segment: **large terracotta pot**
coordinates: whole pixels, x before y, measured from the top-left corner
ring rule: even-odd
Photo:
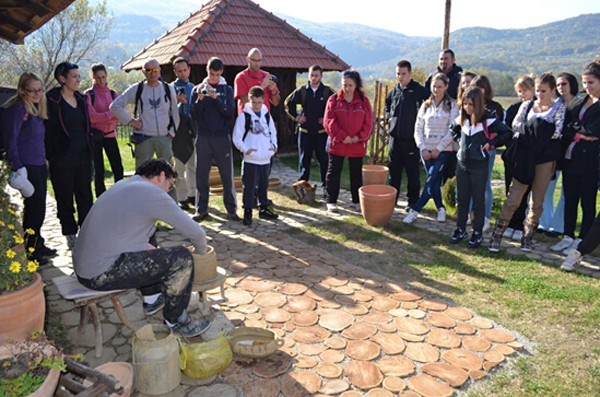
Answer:
[[[363,186],[372,185],[385,185],[387,181],[389,169],[387,166],[377,165],[363,165],[362,168]]]
[[[396,188],[386,185],[369,185],[367,186],[362,186],[359,190],[359,197],[361,206],[361,210],[364,218],[367,223],[372,226],[383,226],[389,223],[396,203]]]
[[[212,186],[221,185],[221,180],[219,171],[217,167],[216,166],[212,166],[209,175],[209,186]]]
[[[61,373],[59,369],[51,369],[46,379],[40,387],[34,392],[27,397],[50,397],[54,396],[60,377]]]
[[[27,286],[16,291],[0,294],[0,344],[9,339],[14,340],[23,340],[35,330],[43,329],[46,309],[42,278],[38,273],[33,273],[33,282]]]

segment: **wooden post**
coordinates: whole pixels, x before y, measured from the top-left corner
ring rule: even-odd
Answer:
[[[451,0],[446,0],[445,11],[445,18],[444,31],[442,43],[442,50],[449,48],[449,42],[450,26],[451,4]]]

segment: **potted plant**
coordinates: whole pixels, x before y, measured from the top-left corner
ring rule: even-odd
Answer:
[[[0,347],[0,396],[25,397],[49,397],[54,395],[60,376],[60,372],[66,370],[66,364],[63,356],[40,331],[36,331],[25,340],[6,343]]]
[[[8,166],[4,163],[0,163],[0,343],[10,339],[15,340],[23,340],[34,331],[43,328],[45,313],[45,301],[41,276],[36,272],[38,265],[36,261],[28,261],[28,255],[23,246],[24,240],[15,206],[11,205],[9,197],[5,191],[9,173]],[[24,233],[34,234],[32,230],[26,230]]]

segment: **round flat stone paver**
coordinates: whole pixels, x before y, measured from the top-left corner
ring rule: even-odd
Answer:
[[[493,329],[489,330],[483,330],[479,333],[485,338],[493,342],[500,343],[504,343],[511,342],[515,340],[514,336],[504,331],[497,329]]]
[[[398,292],[391,295],[391,298],[398,301],[406,302],[417,301],[421,299],[422,299],[423,295],[415,291],[406,290],[404,291]]]
[[[394,396],[391,392],[384,388],[373,388],[375,389],[370,389],[365,395],[365,397],[394,397]]]
[[[425,337],[422,335],[415,335],[410,333],[399,331],[398,334],[403,340],[410,342],[421,342],[425,340]]]
[[[291,322],[297,326],[311,326],[316,324],[319,320],[319,316],[317,313],[310,311],[305,311],[307,312],[302,312],[294,314],[291,318]]]
[[[325,343],[327,346],[333,349],[343,349],[347,344],[346,340],[340,337],[338,337],[334,336],[326,340]]]
[[[503,362],[505,358],[504,355],[497,351],[488,351],[483,354],[483,359],[490,362],[494,363],[498,363]]]
[[[420,367],[421,371],[432,376],[439,378],[443,380],[453,387],[460,387],[470,378],[467,372],[455,366],[449,364],[443,363],[431,363],[425,364]]]
[[[385,333],[394,333],[397,331],[397,327],[395,325],[391,324],[380,324],[377,326],[378,330],[379,330]]]
[[[401,308],[397,308],[397,309],[390,310],[389,313],[390,314],[395,317],[404,317],[408,316],[408,311],[405,309]]]
[[[477,328],[482,329],[490,329],[494,326],[493,325],[488,319],[477,317],[479,318],[473,318],[470,320],[470,324],[471,324]]]
[[[345,391],[349,389],[350,385],[347,381],[340,379],[333,379],[327,381],[323,384],[319,390],[319,392],[328,395],[336,395]]]
[[[254,298],[254,302],[260,306],[265,307],[280,307],[286,304],[287,300],[285,296],[279,293],[273,292],[263,292],[257,294]]]
[[[461,344],[461,338],[454,332],[450,330],[436,328],[429,333],[426,338],[427,342],[433,345],[444,348],[458,348]]]
[[[400,331],[405,332],[416,335],[421,335],[429,332],[429,327],[426,323],[421,320],[416,319],[409,317],[396,317],[394,320],[394,325],[396,325]]]
[[[318,291],[310,289],[306,292],[304,296],[311,299],[315,301],[319,301],[328,300],[333,298],[335,294],[333,292],[327,291]]]
[[[437,327],[444,328],[452,328],[456,326],[456,321],[449,316],[443,313],[435,312],[431,312],[424,321],[429,324]]]
[[[259,379],[251,383],[246,384],[243,388],[244,394],[249,397],[277,397],[280,392],[280,388],[278,382],[272,379]]]
[[[330,336],[330,332],[323,328],[319,326],[313,326],[309,327],[299,327],[292,332],[291,336],[295,341],[303,343],[313,343],[322,342]]]
[[[442,359],[455,366],[462,368],[466,370],[479,370],[483,367],[483,362],[481,358],[475,354],[469,351],[462,349],[450,349],[452,350],[445,351],[442,355]]]
[[[500,353],[505,356],[509,356],[513,354],[515,350],[511,347],[507,345],[497,344],[495,345],[493,345],[493,350],[494,350]]]
[[[297,313],[302,312],[309,311],[313,310],[316,306],[316,302],[312,299],[304,295],[300,296],[292,296],[288,298],[288,304],[284,307],[290,312]]]
[[[330,363],[324,362],[326,363],[319,363],[316,368],[316,372],[320,375],[326,378],[338,378],[342,373],[342,368],[336,364]]]
[[[317,392],[321,386],[321,379],[316,373],[308,371],[294,371],[284,375],[281,379],[281,390],[285,397],[302,397],[307,394],[313,394]]]
[[[309,289],[306,285],[298,283],[288,283],[282,287],[279,291],[281,293],[287,295],[300,295],[307,291]]]
[[[383,312],[387,312],[391,310],[395,309],[399,307],[399,302],[393,299],[386,297],[375,297],[371,303],[371,307],[375,309]]]
[[[358,392],[354,391],[347,391],[341,394],[340,393],[340,397],[363,397],[363,393]]]
[[[237,288],[227,288],[227,296],[228,300],[227,304],[228,306],[235,305],[243,305],[251,303],[253,299],[252,295],[247,291],[243,289]]]
[[[297,356],[296,359],[296,363],[295,361],[294,366],[298,368],[307,369],[315,367],[317,365],[317,361],[314,357],[306,356]]]
[[[485,371],[477,370],[468,370],[469,376],[472,381],[476,381],[485,377],[488,375]]]
[[[264,308],[261,312],[263,316],[264,320],[270,323],[284,323],[291,319],[291,315],[287,311],[273,307],[268,308]]]
[[[395,376],[388,376],[384,379],[382,384],[384,388],[390,391],[395,393],[399,392],[404,389],[405,389],[406,385],[404,381],[400,378]]]
[[[300,353],[307,355],[317,355],[328,349],[328,347],[324,345],[318,344],[302,344],[298,343],[300,344],[296,344],[296,348],[300,351]]]
[[[345,355],[342,351],[333,349],[329,349],[319,354],[319,356],[324,362],[331,363],[337,363],[341,362],[345,359]]]
[[[353,359],[358,360],[369,361],[374,359],[379,356],[380,352],[380,347],[376,343],[364,340],[350,340],[347,345],[345,352],[346,356]]]
[[[366,324],[361,322],[357,322],[342,332],[342,337],[353,340],[366,339],[372,336],[377,332],[377,328],[372,325]]]
[[[280,350],[267,357],[253,363],[252,368],[253,375],[263,378],[274,378],[283,374],[293,365],[293,359],[289,355],[280,349]]]
[[[462,343],[463,347],[467,349],[472,351],[481,352],[489,350],[491,346],[491,342],[487,339],[476,336],[467,336],[462,337]]]
[[[330,277],[323,279],[322,283],[332,286],[342,286],[348,284],[348,282],[347,278],[345,278],[338,276],[334,276],[336,277]]]
[[[460,307],[450,307],[444,311],[444,313],[456,320],[460,320],[465,321],[470,320],[473,316],[471,312],[464,308]]]
[[[376,334],[371,339],[380,345],[384,353],[392,355],[402,353],[406,347],[404,342],[400,336],[394,334],[386,335],[380,334]]]
[[[344,306],[343,309],[344,311],[354,315],[363,315],[369,313],[368,308],[361,304],[356,304],[354,305],[348,306]]]
[[[402,356],[397,356],[389,357],[379,360],[376,364],[381,371],[381,372],[388,376],[393,376],[404,377],[414,373],[415,369],[415,364],[411,361]]]
[[[383,376],[376,364],[366,361],[360,361],[352,360],[347,363],[344,369],[344,374],[351,383],[351,384],[360,389],[370,389],[379,386],[383,380]]]
[[[457,321],[457,324],[454,330],[457,334],[464,335],[472,335],[476,333],[477,332],[477,328],[476,328],[472,325],[469,323],[464,322],[460,321]]]
[[[454,393],[454,389],[447,385],[438,381],[434,378],[428,375],[424,374],[420,374],[413,377],[408,380],[409,387],[424,397],[449,397]]]
[[[333,313],[321,315],[319,321],[319,325],[329,330],[334,331],[341,331],[345,329],[354,323],[354,316],[348,313],[338,311]]]
[[[272,291],[276,288],[276,284],[272,282],[268,281],[255,277],[248,277],[242,281],[238,284],[240,288],[246,291],[257,292],[263,292]]]
[[[439,357],[439,353],[437,349],[430,345],[426,343],[408,343],[405,352],[406,357],[418,362],[425,363],[433,362],[438,361]]]
[[[422,319],[426,317],[427,313],[421,310],[417,309],[412,309],[408,311],[408,315],[413,318],[418,319]]]
[[[447,306],[448,305],[444,302],[436,299],[427,298],[417,302],[419,305],[419,307],[429,310],[436,311],[442,311],[446,310]]]
[[[376,325],[383,324],[390,322],[392,318],[392,316],[386,313],[376,310],[372,310],[372,311],[363,317],[362,316],[361,321],[372,324]]]

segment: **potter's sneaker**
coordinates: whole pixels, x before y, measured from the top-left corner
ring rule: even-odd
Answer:
[[[168,324],[171,328],[174,334],[184,337],[194,337],[199,335],[206,331],[210,326],[211,324],[209,320],[200,319],[194,320],[185,310],[178,320],[176,324],[172,325]]]
[[[164,294],[161,293],[154,303],[148,303],[144,302],[143,305],[143,310],[145,315],[148,316],[152,315],[164,308],[165,304],[165,299]]]

